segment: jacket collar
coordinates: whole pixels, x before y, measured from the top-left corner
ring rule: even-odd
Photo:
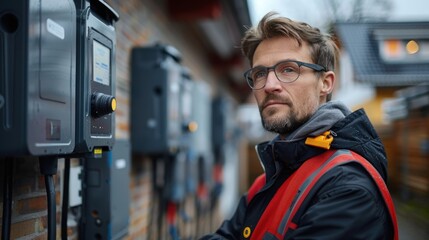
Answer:
[[[330,130],[335,134],[334,139],[331,145],[331,149],[349,149],[359,154],[365,158],[375,167],[385,180],[387,179],[387,160],[383,146],[378,136],[366,115],[363,108],[350,114],[329,127]],[[305,139],[301,137],[294,140],[283,140],[278,136],[271,141],[262,143],[256,146],[256,150],[260,161],[266,174],[266,180],[270,179],[284,169],[291,172],[295,171],[304,161],[319,154],[323,153],[326,149],[310,146],[305,144]],[[312,136],[310,133],[308,136]]]
[[[257,145],[256,148],[260,162],[264,169],[266,176],[266,180],[270,179],[281,171],[284,170],[290,172],[295,171],[305,160],[320,154],[325,151],[325,149],[317,148],[310,146],[306,145],[304,140],[295,141],[291,142],[280,140],[278,137],[273,140],[269,142],[265,142]]]
[[[325,151],[320,149],[308,146],[305,143],[306,138],[310,136],[317,136],[328,130],[338,121],[345,118],[346,115],[350,114],[350,110],[343,104],[337,101],[332,101],[321,105],[308,121],[283,139],[278,136],[271,141],[262,143],[256,146],[256,150],[267,177],[268,180],[284,168],[287,170],[294,171],[307,159]]]

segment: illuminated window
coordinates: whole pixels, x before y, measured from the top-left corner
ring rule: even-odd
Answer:
[[[379,48],[379,53],[384,62],[391,63],[429,63],[429,39],[386,39],[384,40],[379,40],[378,44]]]
[[[373,33],[374,40],[377,41],[379,54],[382,60],[386,63],[429,63],[429,33],[418,28],[402,29],[394,29],[390,28],[388,29],[376,29]]]

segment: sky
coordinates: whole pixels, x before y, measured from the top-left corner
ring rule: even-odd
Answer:
[[[254,25],[261,19],[263,15],[269,11],[275,11],[282,15],[295,20],[306,22],[311,25],[322,29],[326,26],[330,16],[332,16],[330,9],[327,6],[329,1],[341,2],[341,13],[346,14],[351,11],[350,5],[355,0],[307,0],[303,1],[293,0],[248,0],[249,7],[252,23]],[[429,0],[390,0],[392,4],[392,9],[387,15],[388,21],[429,21]],[[362,0],[370,7],[377,0]],[[381,11],[372,8],[368,11],[372,11],[377,14]]]

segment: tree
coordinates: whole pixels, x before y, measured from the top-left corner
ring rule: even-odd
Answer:
[[[365,21],[378,21],[387,19],[393,7],[393,4],[391,0],[325,0],[325,4],[330,12],[333,22],[344,21],[362,22]]]

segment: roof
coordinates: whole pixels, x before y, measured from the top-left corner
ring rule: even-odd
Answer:
[[[354,68],[356,80],[369,83],[375,86],[405,86],[429,82],[429,57],[418,61],[391,61],[380,55],[380,41],[392,39],[407,40],[416,39],[429,41],[429,22],[366,22],[364,23],[335,23],[336,31],[344,47],[349,54]],[[428,48],[427,43],[424,47]],[[429,49],[424,50],[429,52]]]

